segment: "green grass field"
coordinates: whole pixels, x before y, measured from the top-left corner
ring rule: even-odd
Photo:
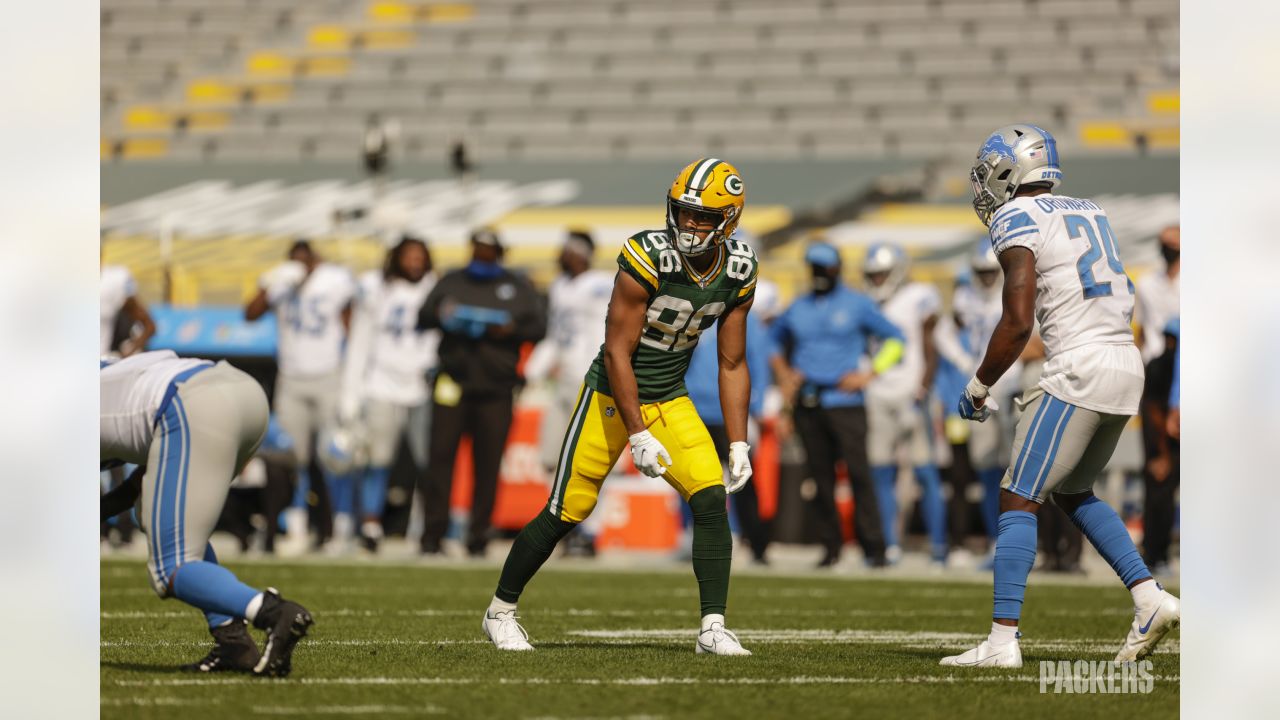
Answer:
[[[938,658],[980,642],[989,624],[990,586],[983,582],[735,575],[728,616],[753,658],[718,658],[693,654],[697,623],[696,585],[690,573],[635,573],[548,568],[529,586],[520,608],[536,653],[499,653],[482,637],[479,620],[496,582],[496,567],[470,567],[229,563],[248,584],[275,586],[313,611],[317,624],[295,654],[293,675],[284,681],[225,674],[198,676],[178,673],[175,666],[201,657],[210,643],[200,613],[173,600],[161,602],[151,592],[141,560],[102,563],[101,698],[103,718],[369,717],[424,716],[514,718],[857,717],[1012,717],[1118,717],[1122,713],[1177,713],[1179,698],[1178,633],[1171,635],[1154,657],[1154,687],[1149,694],[1040,694],[1039,660],[1110,660],[1132,619],[1128,594],[1117,586],[1054,585],[1032,576],[1022,625],[1024,666],[1020,671],[959,671],[938,667]]]

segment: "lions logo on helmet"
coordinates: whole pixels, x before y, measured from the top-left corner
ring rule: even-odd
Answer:
[[[670,187],[667,198],[667,225],[679,252],[687,256],[695,256],[713,250],[731,236],[739,224],[745,203],[745,187],[738,170],[730,163],[714,158],[701,158],[682,169]],[[704,238],[698,238],[698,232],[689,228],[708,226],[712,228]]]
[[[908,267],[906,252],[899,246],[889,243],[875,243],[868,249],[862,269],[868,293],[876,301],[882,303],[892,297],[905,280]]]
[[[1015,124],[999,128],[988,137],[980,149],[970,175],[974,195],[973,208],[984,225],[988,225],[996,210],[1012,199],[1020,186],[1033,183],[1044,183],[1052,190],[1059,185],[1063,177],[1058,162],[1058,154],[1055,140],[1049,132],[1036,126],[1027,124]]]

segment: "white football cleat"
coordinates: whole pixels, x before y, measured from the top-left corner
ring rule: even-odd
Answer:
[[[985,640],[977,647],[959,655],[944,657],[940,662],[941,666],[971,667],[1021,668],[1023,663],[1018,640],[1014,640],[999,647],[991,645],[989,641]]]
[[[709,629],[701,631],[697,639],[696,654],[709,654],[739,656],[749,656],[753,653],[743,648],[735,633],[726,629],[721,623],[715,622]]]
[[[528,634],[518,622],[515,610],[499,612],[492,612],[487,609],[482,624],[482,628],[487,636],[494,644],[497,649],[507,651],[531,651],[535,649],[528,641]]]
[[[1180,603],[1179,599],[1161,588],[1161,595],[1158,602],[1143,608],[1135,608],[1135,617],[1124,643],[1115,659],[1117,663],[1137,661],[1146,657],[1152,653],[1158,644],[1169,631],[1177,628],[1180,622]]]

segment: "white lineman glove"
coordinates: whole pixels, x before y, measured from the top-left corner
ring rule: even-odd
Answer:
[[[746,442],[738,441],[729,444],[729,477],[726,487],[727,494],[733,494],[743,489],[753,473],[749,455],[750,446]]]
[[[659,477],[666,471],[661,462],[669,467],[672,463],[672,458],[664,446],[646,429],[630,436],[631,451],[634,463],[638,470],[649,477]]]
[[[300,285],[307,275],[306,266],[298,261],[289,260],[273,268],[262,275],[259,282],[260,287],[266,290],[269,299],[273,302]]]

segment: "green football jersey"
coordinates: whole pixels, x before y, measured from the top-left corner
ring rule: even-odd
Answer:
[[[641,403],[661,402],[687,394],[684,377],[701,333],[712,327],[722,315],[753,297],[757,279],[758,261],[751,247],[745,243],[729,240],[714,251],[714,260],[705,276],[700,276],[679,253],[669,232],[664,229],[637,233],[625,243],[617,261],[620,269],[637,280],[649,293],[646,322],[632,360]],[[587,385],[603,395],[611,395],[602,347],[584,379]]]

